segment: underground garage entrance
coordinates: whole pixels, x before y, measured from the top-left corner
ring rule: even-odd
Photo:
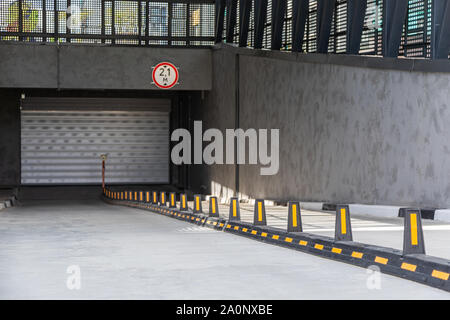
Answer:
[[[157,0],[54,1],[4,0],[0,7],[0,299],[346,299],[449,298],[450,286],[450,220],[448,140],[450,65],[448,61],[450,2],[444,0],[422,1],[291,1]],[[181,163],[170,155],[178,145],[171,137],[177,129],[187,137]],[[228,143],[226,132],[241,130],[244,144]],[[191,311],[183,306],[179,312],[187,316]],[[106,159],[105,182],[101,162]],[[256,310],[237,307],[223,310]]]

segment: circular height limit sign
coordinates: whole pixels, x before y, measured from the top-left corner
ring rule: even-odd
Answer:
[[[178,70],[172,63],[166,62],[162,62],[153,67],[152,76],[153,83],[158,87],[162,89],[169,89],[176,85],[178,82],[179,75]]]

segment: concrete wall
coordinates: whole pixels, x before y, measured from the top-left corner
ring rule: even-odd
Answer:
[[[450,61],[434,62],[418,59],[388,59],[331,55],[300,54],[243,49],[221,46],[212,51],[204,49],[167,49],[96,46],[66,46],[2,43],[0,49],[0,88],[119,89],[150,89],[150,67],[159,61],[169,60],[180,67],[180,83],[176,90],[209,90],[193,101],[191,120],[203,120],[204,128],[235,128],[238,114],[240,128],[280,128],[280,170],[276,176],[260,176],[260,166],[239,166],[239,191],[245,195],[270,199],[293,199],[319,201],[450,207],[450,182],[447,177],[450,167],[450,130],[446,124],[450,118],[450,112],[447,104],[450,99]],[[0,126],[0,185],[17,185],[20,179],[20,159],[18,93],[13,89],[11,93],[2,92]],[[193,189],[228,196],[236,186],[234,165],[193,166],[190,175]],[[236,105],[236,77],[238,73],[238,98]]]
[[[203,132],[209,128],[217,128],[224,132],[228,128],[235,128],[235,85],[236,81],[235,72],[235,66],[236,58],[234,52],[222,51],[215,51],[212,57],[213,63],[213,71],[212,92],[205,92],[204,98],[193,102],[191,120],[202,120],[203,124]],[[191,186],[199,192],[211,192],[214,188],[214,193],[225,197],[232,196],[232,192],[235,188],[235,166],[223,164],[206,166],[202,165],[191,165]],[[211,188],[212,183],[216,186]]]
[[[226,61],[220,57],[226,56],[230,61],[239,54],[239,118],[241,128],[280,128],[280,170],[276,176],[260,176],[258,166],[240,166],[240,192],[249,196],[270,199],[295,199],[314,201],[347,202],[382,204],[415,205],[437,207],[450,207],[450,156],[450,129],[447,124],[450,120],[450,73],[427,72],[423,62],[417,63],[407,59],[392,60],[377,58],[353,58],[354,67],[350,58],[324,55],[300,55],[289,53],[274,53],[221,47],[213,52],[213,89],[202,107],[204,113],[201,117],[212,127],[233,127],[233,122],[214,117],[214,113],[226,114],[225,119],[235,110],[231,67],[224,71]],[[226,169],[213,167],[204,169],[211,180],[230,185],[233,178]],[[444,61],[439,71],[449,69],[450,61]],[[428,70],[438,69],[434,63]],[[381,61],[378,66],[374,59]]]
[[[152,84],[152,66],[164,61],[171,62],[179,69],[179,84],[170,90],[211,90],[211,50],[205,49],[163,48],[106,46],[96,45],[65,45],[18,43],[0,43],[0,87],[11,88],[47,88],[70,89],[119,89],[142,90],[161,90]]]

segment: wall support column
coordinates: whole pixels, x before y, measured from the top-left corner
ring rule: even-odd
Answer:
[[[401,38],[403,27],[406,17],[408,5],[408,0],[384,0],[383,7],[383,44],[382,51],[384,57],[391,57],[395,58],[398,57]]]

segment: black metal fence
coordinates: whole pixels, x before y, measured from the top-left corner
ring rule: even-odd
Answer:
[[[409,0],[406,19],[403,30],[400,48],[400,55],[411,57],[430,57],[432,0]],[[382,55],[383,5],[383,0],[368,0],[359,54]],[[347,23],[347,0],[336,0],[332,20],[328,49],[329,53],[345,53],[347,37],[346,31]],[[317,0],[310,0],[307,18],[306,17],[305,32],[302,47],[302,52],[317,52]],[[294,0],[287,0],[287,6],[283,24],[282,43],[281,50],[292,50],[292,27],[293,5]],[[271,49],[272,9],[272,1],[268,0],[267,5],[267,13],[266,22],[264,27],[263,48]],[[255,7],[253,1],[251,9],[247,47],[254,47],[254,13]],[[245,0],[237,0],[237,19],[234,34],[233,42],[238,43],[240,23],[240,2]],[[223,39],[226,39],[226,20],[225,18]]]
[[[5,41],[76,43],[98,43],[122,45],[198,46],[208,46],[214,44],[214,0],[115,0],[0,0],[0,40]]]
[[[99,43],[119,45],[203,46],[213,45],[216,39],[215,28],[220,25],[216,24],[216,12],[218,3],[226,4],[223,21],[223,39],[226,39],[227,25],[235,17],[236,21],[232,29],[232,41],[227,42],[239,43],[239,33],[242,15],[239,11],[245,3],[250,5],[247,36],[243,46],[254,47],[255,41],[255,6],[260,3],[267,3],[267,12],[262,32],[262,48],[271,49],[274,30],[273,4],[282,1],[286,3],[286,9],[282,21],[281,50],[293,50],[293,24],[295,3],[307,2],[306,19],[301,47],[302,52],[318,52],[318,23],[321,19],[319,3],[331,2],[327,0],[137,0],[0,0],[0,41]],[[407,11],[403,26],[398,55],[410,57],[432,57],[432,38],[440,24],[432,22],[436,15],[435,3],[442,3],[437,5],[440,11],[446,5],[446,0],[399,0],[407,3]],[[364,17],[362,33],[359,46],[359,54],[383,55],[384,13],[385,2],[394,0],[365,0],[367,5],[363,13]],[[327,53],[347,53],[349,39],[348,30],[349,19],[348,14],[348,7],[351,0],[335,0],[331,21]],[[449,30],[444,34],[439,37],[444,39]],[[235,12],[228,12],[232,7]]]

